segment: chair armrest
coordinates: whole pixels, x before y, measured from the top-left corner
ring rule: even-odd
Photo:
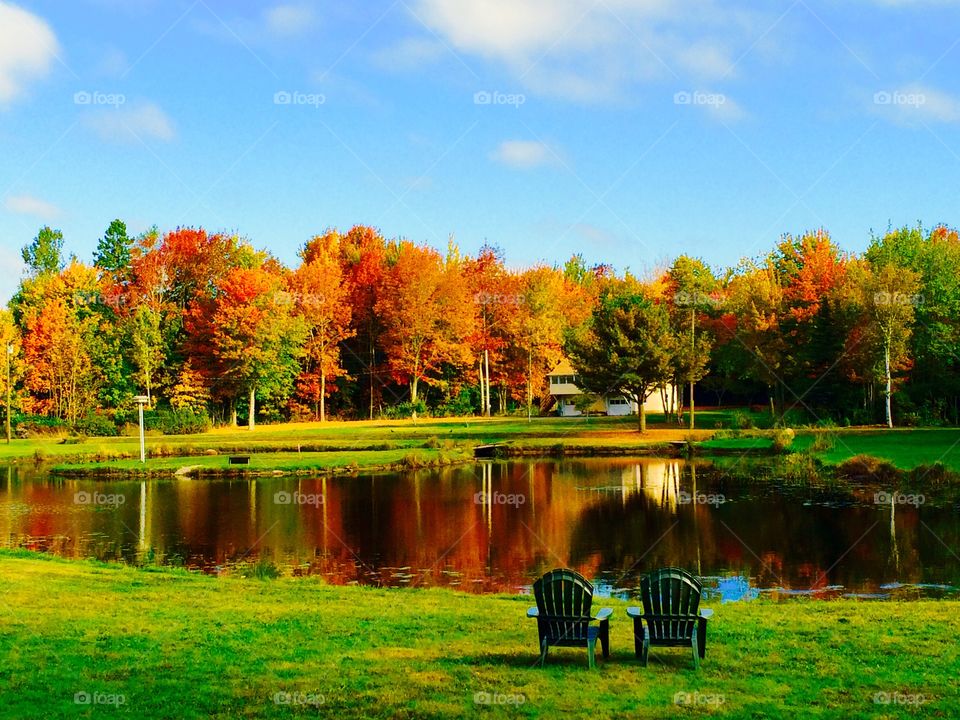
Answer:
[[[642,616],[642,608],[635,606],[629,606],[626,610],[628,616],[632,618],[637,619]]]
[[[713,609],[706,608],[700,609],[699,613],[700,617],[705,618],[703,619],[708,619],[712,617],[714,613]]]
[[[527,610],[527,618],[535,618],[539,616],[539,612],[537,607],[532,607]]]
[[[613,613],[613,610],[610,608],[603,608],[598,611],[594,619],[603,622],[609,620]]]

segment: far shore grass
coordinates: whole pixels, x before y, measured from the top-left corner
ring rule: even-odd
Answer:
[[[632,626],[625,614],[626,601],[598,598],[594,607],[612,607],[611,658],[588,671],[585,650],[553,649],[545,669],[537,667],[536,624],[524,618],[529,596],[477,596],[444,589],[389,590],[330,586],[314,578],[250,579],[206,576],[173,569],[141,569],[83,561],[70,561],[19,551],[0,551],[3,611],[0,620],[0,718],[108,717],[167,718],[251,718],[618,717],[659,718],[680,716],[858,718],[954,717],[958,706],[960,646],[952,640],[960,629],[960,603],[949,601],[886,602],[767,600],[717,605],[709,626],[706,660],[696,672],[686,650],[652,648],[649,668],[634,659]],[[86,696],[123,705],[76,704]]]
[[[512,454],[678,454],[691,441],[700,455],[770,452],[770,430],[729,431],[733,423],[751,415],[731,410],[704,410],[697,414],[697,430],[692,431],[652,414],[647,434],[637,433],[635,417],[543,418],[502,417],[340,422],[260,425],[252,433],[245,428],[219,428],[203,434],[180,436],[148,436],[146,472],[169,473],[189,466],[204,472],[272,472],[364,470],[444,464],[469,460],[476,445],[506,443]],[[960,428],[871,428],[799,429],[790,451],[808,451],[827,465],[835,465],[858,454],[872,455],[902,470],[940,463],[946,468],[960,473]],[[139,442],[137,437],[92,437],[79,440],[51,437],[0,443],[0,461],[50,461],[60,470],[72,472],[94,471],[141,472],[145,468],[138,462]],[[250,466],[227,466],[227,454],[251,454]]]

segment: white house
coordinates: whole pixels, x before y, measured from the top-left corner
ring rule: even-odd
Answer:
[[[564,357],[547,376],[549,384],[549,391],[556,401],[559,415],[567,417],[578,416],[583,414],[576,406],[576,399],[585,393],[578,386],[578,376],[569,361]],[[606,395],[599,398],[588,409],[588,413],[601,413],[612,416],[620,416],[636,414],[638,410],[635,402],[621,395]],[[655,392],[647,400],[644,407],[647,413],[663,413],[664,409],[660,394]]]

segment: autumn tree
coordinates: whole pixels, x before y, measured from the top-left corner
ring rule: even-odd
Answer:
[[[57,416],[72,424],[95,407],[100,376],[104,369],[93,362],[92,351],[102,341],[99,320],[91,305],[90,298],[96,297],[98,289],[96,274],[92,268],[75,261],[59,274],[36,277],[21,288],[19,309],[23,336],[24,386],[30,396],[23,401],[29,411]]]
[[[43,226],[33,241],[22,249],[21,256],[31,274],[35,276],[57,273],[64,268],[63,249],[63,233],[59,230],[54,230],[47,226]]]
[[[718,282],[712,271],[702,260],[682,255],[674,261],[667,273],[667,282],[670,293],[671,321],[676,339],[674,358],[674,386],[681,392],[681,383],[689,383],[689,429],[693,430],[695,426],[695,410],[694,385],[708,373],[712,341],[702,330],[698,333],[698,316],[705,312],[716,308],[718,304]],[[681,410],[682,403],[678,403],[678,421]]]
[[[354,226],[340,241],[342,275],[347,291],[346,302],[352,309],[351,320],[356,336],[345,341],[346,364],[351,375],[358,378],[366,376],[368,418],[372,420],[380,386],[378,372],[378,355],[383,325],[377,310],[377,302],[383,292],[387,269],[387,252],[386,243],[379,231],[368,226]]]
[[[251,431],[255,428],[257,395],[264,399],[287,398],[291,393],[298,372],[304,334],[302,322],[293,316],[284,291],[284,280],[275,263],[266,261],[255,267],[237,267],[230,270],[217,282],[213,299],[196,301],[188,312],[188,331],[191,336],[192,359],[203,369],[206,378],[230,401],[232,422],[236,423],[236,399],[241,392],[249,398],[248,425]]]
[[[459,280],[459,264],[453,258],[444,259],[434,248],[403,241],[398,244],[384,282],[384,292],[375,305],[384,327],[382,338],[388,366],[397,382],[408,384],[410,401],[415,409],[418,402],[420,382],[436,384],[440,381],[441,366],[446,363],[462,368],[470,365],[470,350],[466,340],[472,332],[473,309],[467,287]]]
[[[888,427],[893,427],[892,408],[893,374],[896,370],[905,367],[909,360],[910,340],[916,305],[919,301],[919,276],[911,270],[892,264],[886,264],[872,270],[866,279],[864,304],[870,321],[870,328],[881,349],[884,384],[885,421]]]
[[[348,302],[348,288],[344,282],[340,261],[340,235],[334,231],[310,240],[299,253],[303,263],[290,277],[291,301],[294,314],[302,319],[306,333],[302,371],[297,381],[298,393],[313,404],[315,416],[322,422],[326,419],[326,398],[328,394],[328,380],[345,374],[340,361],[340,344],[357,333],[350,325],[352,309]]]
[[[635,281],[628,279],[605,289],[589,320],[580,327],[568,332],[565,345],[567,355],[580,377],[583,388],[599,395],[622,394],[638,405],[639,433],[646,433],[645,402],[652,393],[672,378],[672,357],[675,341],[670,326],[666,305],[650,299]]]

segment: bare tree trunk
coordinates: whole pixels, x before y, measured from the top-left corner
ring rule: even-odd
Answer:
[[[646,424],[645,399],[641,396],[637,397],[638,406],[639,428],[639,432],[645,435],[647,427]]]
[[[369,372],[370,376],[369,383],[369,419],[373,421],[374,413],[374,371],[375,349],[373,338],[373,334],[371,332],[370,339],[370,357]]]
[[[255,428],[256,401],[255,398],[255,385],[251,385],[249,397],[249,410],[248,429],[252,432]]]
[[[320,419],[321,423],[325,422],[325,379],[326,375],[324,369],[321,369],[321,377],[320,400]]]
[[[236,400],[231,398],[230,403],[230,407],[231,427],[237,427],[238,423],[237,414]]]
[[[482,357],[478,357],[478,373],[480,396],[480,402],[481,406],[480,411],[481,416],[483,415],[486,402],[485,395],[488,390],[485,386],[483,367],[483,361]]]
[[[886,423],[889,429],[893,427],[891,405],[892,386],[890,352],[890,343],[889,339],[885,339],[884,351],[885,371],[885,401]]]
[[[417,417],[416,405],[418,397],[418,379],[415,373],[410,382],[410,393],[412,409],[412,419],[414,423],[416,423]]]
[[[527,412],[528,422],[531,422],[532,416],[532,348],[528,348],[528,366],[527,389]]]
[[[695,417],[694,394],[694,382],[691,380],[689,387],[690,392],[689,405],[689,429],[692,431],[695,427]]]
[[[489,418],[491,415],[490,382],[490,373],[489,352],[487,348],[484,351],[485,379],[486,397],[484,410],[485,416]]]

